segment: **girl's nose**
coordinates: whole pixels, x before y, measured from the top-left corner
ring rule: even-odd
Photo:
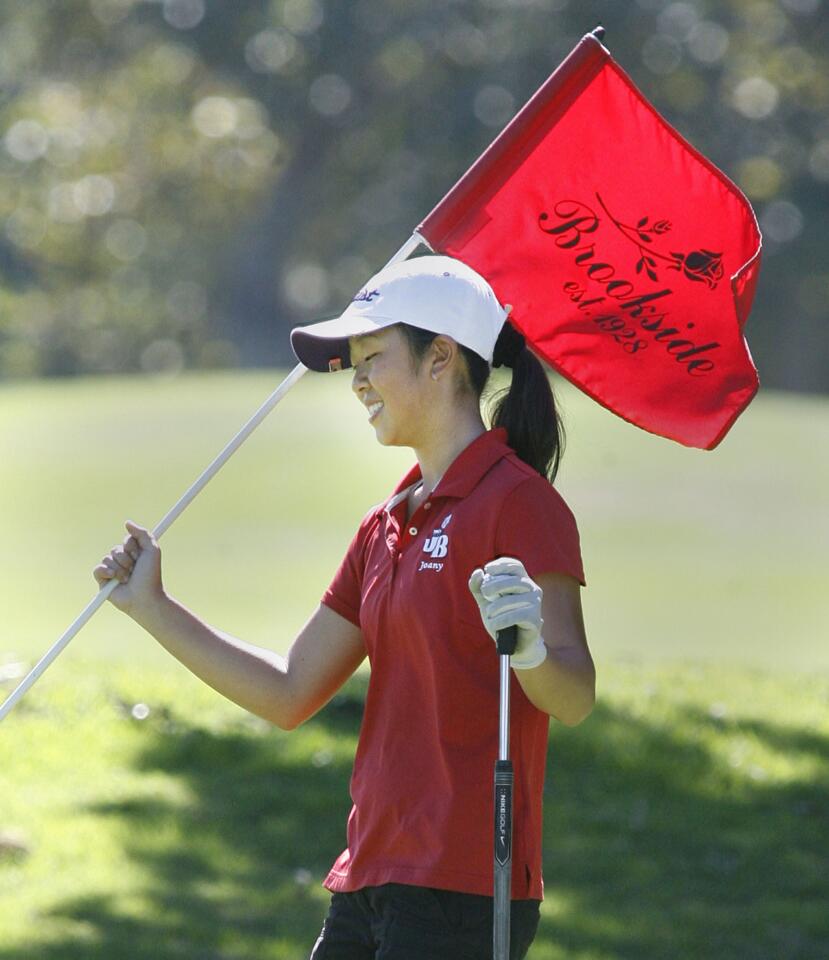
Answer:
[[[358,394],[367,387],[367,382],[364,371],[358,365],[354,367],[354,372],[352,376],[351,386],[352,390],[355,394]]]

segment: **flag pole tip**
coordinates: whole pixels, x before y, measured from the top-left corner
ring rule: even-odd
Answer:
[[[597,40],[602,41],[604,38],[606,32],[604,26],[598,25],[591,33]]]

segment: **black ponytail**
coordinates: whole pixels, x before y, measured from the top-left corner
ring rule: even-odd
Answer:
[[[489,398],[488,403],[491,425],[506,428],[509,444],[520,458],[552,483],[558,471],[565,441],[563,425],[557,409],[551,384],[541,363],[526,346],[523,336],[507,320],[494,347],[493,367],[506,366],[512,369],[511,385]],[[469,388],[480,401],[490,375],[488,362],[469,348],[458,345],[469,369]],[[419,363],[437,334],[400,323],[399,328],[407,340],[414,360]]]
[[[495,346],[493,367],[506,366],[512,369],[511,385],[490,398],[490,413],[492,426],[506,428],[509,443],[520,458],[553,482],[557,473],[564,447],[564,431],[551,384],[541,363],[526,346],[523,336],[507,321],[504,325]]]

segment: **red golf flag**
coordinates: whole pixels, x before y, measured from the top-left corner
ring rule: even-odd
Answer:
[[[761,237],[751,205],[735,184],[689,144],[656,112],[593,34],[588,34],[416,230],[433,249],[461,259],[487,278],[503,304],[512,304],[511,318],[540,357],[601,404],[639,427],[693,447],[714,448],[758,390],[758,379],[742,330],[750,309],[759,269]]]

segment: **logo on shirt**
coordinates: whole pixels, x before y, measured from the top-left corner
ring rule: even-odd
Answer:
[[[434,529],[431,536],[424,541],[423,552],[432,557],[432,561],[422,560],[417,571],[430,570],[440,571],[443,567],[443,563],[435,562],[447,556],[449,543],[449,536],[444,532],[452,517],[450,513],[443,521],[439,528]]]

